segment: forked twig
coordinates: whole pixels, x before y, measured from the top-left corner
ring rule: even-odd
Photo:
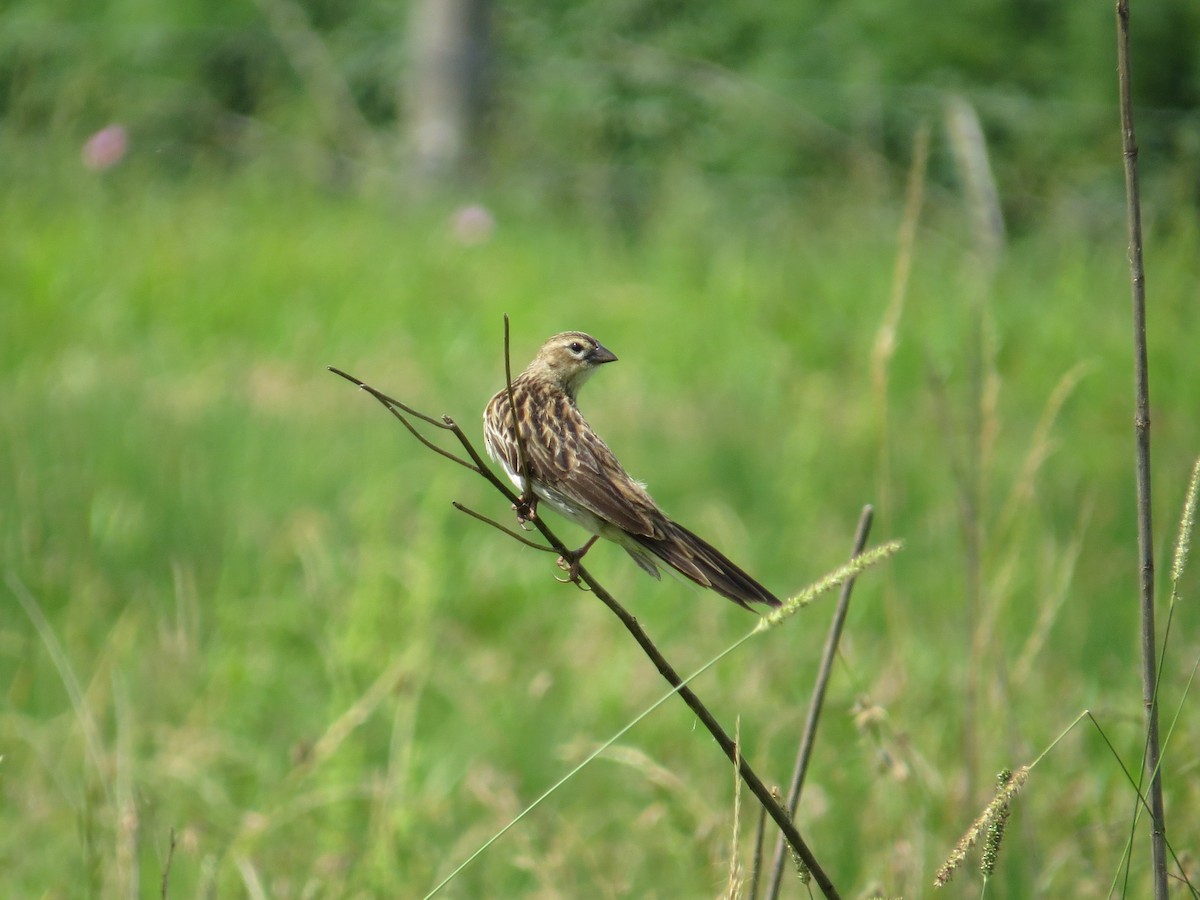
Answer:
[[[555,548],[539,544],[528,539],[494,520],[456,501],[452,501],[452,505],[460,511],[493,527],[521,543],[534,549],[546,552],[556,552]]]
[[[438,418],[430,416],[412,408],[401,402],[385,394],[368,384],[334,366],[326,366],[329,371],[349,381],[373,396],[386,406],[393,407],[436,427],[449,430],[453,427],[445,422],[445,417]]]
[[[405,415],[412,416],[436,427],[453,431],[458,427],[447,417],[443,416],[441,421],[415,410],[377,390],[369,385],[333,366],[328,366],[328,370],[353,383],[371,395],[383,405],[405,426],[408,431],[430,450],[470,470],[478,472],[481,462],[477,457],[474,465],[445,450],[429,440],[409,422]]]

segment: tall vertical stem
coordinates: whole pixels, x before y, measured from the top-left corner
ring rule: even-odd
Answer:
[[[1118,39],[1117,43],[1121,128],[1126,190],[1133,321],[1135,391],[1135,462],[1137,505],[1138,560],[1141,615],[1143,696],[1146,724],[1146,747],[1145,770],[1150,773],[1149,801],[1152,820],[1151,828],[1152,856],[1156,900],[1167,900],[1165,821],[1161,777],[1157,698],[1157,649],[1154,602],[1154,572],[1151,504],[1150,432],[1147,348],[1146,343],[1145,290],[1137,160],[1138,156],[1133,119],[1129,54],[1129,0],[1118,0],[1116,7]]]

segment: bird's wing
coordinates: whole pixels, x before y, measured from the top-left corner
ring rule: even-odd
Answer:
[[[511,480],[517,482],[522,473],[517,445],[515,441],[507,392],[502,390],[491,399],[485,409],[483,419],[485,447],[489,456],[504,468]],[[519,483],[518,489],[523,490]]]
[[[562,391],[547,391],[540,401],[525,404],[529,414],[522,419],[522,433],[530,470],[535,480],[541,481],[602,519],[632,535],[661,539],[665,534],[667,519],[644,488],[627,474],[606,444],[591,428],[570,398]]]
[[[484,430],[485,446],[489,456],[503,467],[506,473],[517,486],[519,490],[523,490],[524,473],[522,469],[520,454],[512,425],[512,419],[507,391],[503,390],[494,396],[485,409],[484,416]]]

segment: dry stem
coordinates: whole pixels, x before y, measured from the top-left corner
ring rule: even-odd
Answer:
[[[1129,9],[1127,0],[1118,0],[1116,7],[1118,68],[1121,126],[1126,191],[1133,322],[1135,394],[1135,471],[1136,475],[1139,591],[1141,614],[1142,673],[1146,736],[1143,771],[1150,775],[1151,840],[1155,899],[1164,900],[1168,897],[1164,808],[1160,759],[1157,693],[1157,649],[1154,603],[1154,569],[1151,503],[1150,430],[1145,301],[1145,277],[1143,263],[1139,181],[1131,93],[1131,74],[1129,58]]]
[[[813,747],[827,687],[848,610],[855,579],[850,577],[842,585],[839,599],[825,644],[816,682],[798,749],[787,801],[787,809],[791,816],[795,816]],[[785,847],[781,837],[775,847],[771,875],[766,897],[771,900],[778,897],[782,882]],[[873,518],[873,509],[868,504],[862,511],[855,537],[851,558],[858,557],[864,550]]]

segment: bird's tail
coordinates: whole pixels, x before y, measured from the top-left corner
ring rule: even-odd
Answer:
[[[781,601],[752,577],[707,542],[677,523],[668,521],[665,538],[660,540],[642,536],[633,536],[637,543],[687,578],[704,587],[709,588],[745,608],[751,609],[749,603],[761,603],[774,608],[781,607]],[[638,554],[630,552],[637,559]]]

